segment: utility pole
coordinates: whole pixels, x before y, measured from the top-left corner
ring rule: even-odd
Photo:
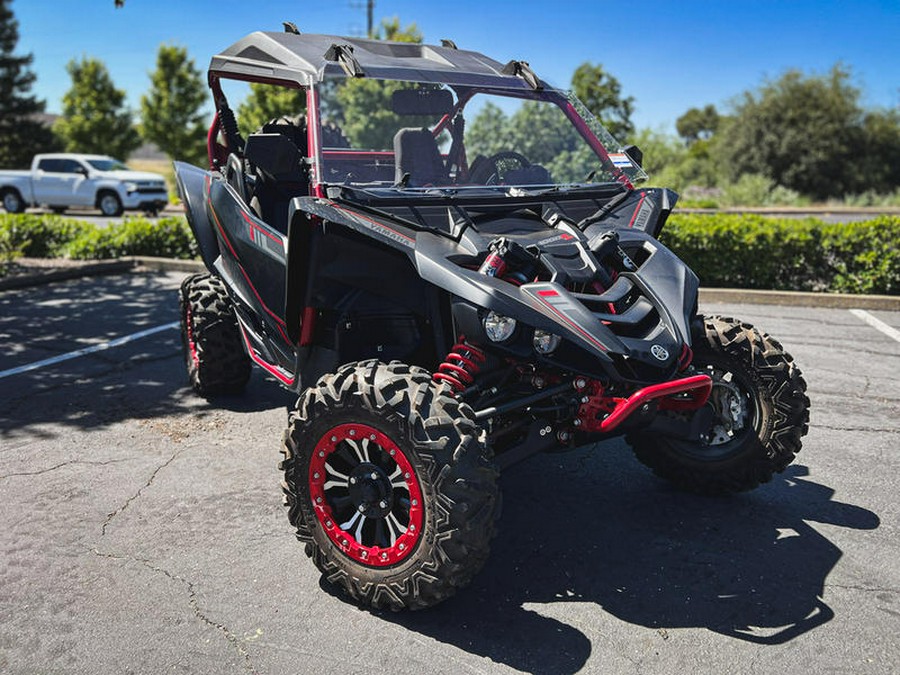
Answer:
[[[367,0],[367,35],[369,39],[374,38],[373,16],[374,12],[374,0]]]

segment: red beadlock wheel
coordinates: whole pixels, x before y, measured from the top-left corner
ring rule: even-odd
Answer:
[[[395,565],[409,556],[414,549],[423,530],[422,492],[413,467],[394,442],[383,433],[369,425],[349,423],[335,426],[324,434],[315,447],[309,466],[309,490],[316,516],[328,537],[347,555],[362,564],[378,567]]]

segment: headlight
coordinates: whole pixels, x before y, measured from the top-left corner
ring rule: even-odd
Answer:
[[[539,329],[535,329],[533,339],[533,346],[536,352],[543,355],[549,354],[556,350],[561,341],[561,337],[552,333]]]
[[[516,320],[499,314],[491,310],[483,319],[483,327],[489,339],[493,342],[502,342],[508,339],[513,335],[517,324]]]
[[[137,183],[133,182],[127,182],[124,184],[125,190],[129,193],[134,192],[138,190],[138,186]]]

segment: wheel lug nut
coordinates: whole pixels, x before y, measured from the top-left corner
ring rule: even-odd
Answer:
[[[379,506],[382,508],[388,507],[387,506],[387,502],[384,500],[383,500],[379,502]]]
[[[383,560],[387,560],[388,556],[389,555],[385,552],[383,552],[380,557],[382,561]]]
[[[357,480],[355,477],[351,477],[349,480],[350,484],[356,484]]]
[[[354,436],[356,435],[356,431],[352,429],[349,431],[349,435]]]
[[[378,478],[378,474],[374,472],[373,471],[370,475],[370,478],[373,480],[377,480]]]
[[[405,545],[404,543],[400,543],[398,546],[399,550],[403,551],[404,549],[405,551]]]
[[[364,513],[366,509],[366,506],[362,504],[360,506],[359,504],[358,510],[360,513]]]

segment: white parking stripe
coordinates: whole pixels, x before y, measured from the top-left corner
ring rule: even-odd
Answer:
[[[178,328],[180,324],[178,321],[148,329],[104,343],[70,352],[29,364],[0,372],[0,378],[14,375],[34,370],[61,362],[126,344],[133,341],[170,329]]]
[[[900,331],[883,322],[866,311],[861,309],[850,309],[849,312],[867,323],[884,334],[890,337],[900,343]]]

